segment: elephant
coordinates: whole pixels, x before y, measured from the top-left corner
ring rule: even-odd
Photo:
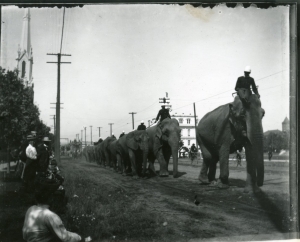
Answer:
[[[85,158],[87,162],[94,162],[95,160],[95,153],[94,146],[86,146],[83,150],[83,155]]]
[[[111,153],[109,147],[112,142],[116,140],[116,138],[114,137],[107,137],[100,145],[100,154],[102,159],[101,164],[102,162],[104,166],[108,165],[108,166],[113,168],[116,169],[116,167],[112,165],[114,164],[112,163],[111,162]]]
[[[97,143],[94,143],[95,146],[94,147],[95,159],[97,163],[97,164],[101,164],[101,157],[100,146],[103,141],[101,138]]]
[[[156,158],[160,165],[160,169],[159,176],[169,176],[168,168],[169,160],[172,154],[173,160],[173,176],[175,179],[178,175],[178,153],[180,137],[180,132],[181,132],[178,121],[174,118],[167,118],[158,124],[147,129],[146,131],[149,137],[149,146],[148,159],[151,170],[155,172],[154,167],[154,162]]]
[[[113,166],[115,171],[117,171],[117,140],[112,141],[109,145],[109,148],[108,148],[110,152],[110,162],[112,163],[112,167]]]
[[[121,137],[117,142],[117,156],[118,162],[120,169],[125,175],[129,173],[131,167],[133,178],[138,178],[138,176],[144,176],[146,172],[146,168],[147,164],[149,136],[145,130],[135,130]]]
[[[265,113],[264,109],[261,108],[261,102],[257,95],[250,93],[247,99],[240,98],[236,96],[233,102],[228,104],[223,105],[208,113],[200,120],[196,129],[196,137],[203,156],[203,161],[198,180],[203,184],[207,184],[211,183],[212,186],[216,186],[220,188],[228,188],[229,180],[229,154],[241,149],[245,146],[247,165],[247,173],[246,186],[243,192],[249,192],[251,188],[255,192],[260,191],[259,187],[263,185],[264,177],[263,139],[263,134],[262,119]],[[216,165],[220,160],[220,174],[219,179],[215,183]]]

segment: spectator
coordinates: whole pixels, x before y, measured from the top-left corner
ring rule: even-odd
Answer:
[[[27,139],[29,142],[29,144],[27,148],[26,149],[26,154],[27,158],[26,160],[26,164],[23,177],[24,179],[24,183],[26,191],[32,191],[34,187],[33,181],[34,183],[34,181],[37,168],[37,152],[35,146],[34,148],[36,138],[31,135],[29,135],[28,134]]]
[[[46,182],[40,182],[46,179],[39,179],[36,186],[35,196],[37,203],[37,205],[32,206],[27,210],[23,227],[22,231],[23,233],[23,239],[28,242],[39,241],[65,241],[72,242],[85,241],[78,234],[67,231],[58,215],[49,210],[50,203],[53,197],[53,192],[58,188],[59,184],[52,183]]]
[[[37,160],[38,160],[38,164],[37,171],[40,172],[46,172],[49,164],[49,159],[52,158],[53,158],[51,149],[50,145],[50,141],[48,137],[44,137],[42,141],[43,141],[43,143],[39,145]]]

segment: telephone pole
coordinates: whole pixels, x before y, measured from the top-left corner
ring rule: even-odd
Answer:
[[[197,138],[196,125],[197,127],[196,118],[197,117],[196,114],[195,103],[193,103],[194,109],[194,116],[195,126],[194,124],[195,128],[195,132],[196,144],[196,148],[198,148]]]
[[[85,148],[86,146],[86,127],[84,127],[85,135]]]
[[[128,114],[132,114],[132,121],[133,131],[134,129],[134,114],[138,114],[134,112],[132,112]]]
[[[83,134],[83,130],[81,130],[81,141],[82,143]]]
[[[54,124],[54,136],[56,136],[56,132],[55,134],[56,130],[55,123],[56,125],[55,115],[51,115],[49,116],[53,116]]]
[[[90,126],[91,130],[91,146],[92,144],[92,127],[94,126]]]
[[[148,127],[150,127],[150,120],[148,120]]]
[[[56,159],[60,164],[60,65],[63,64],[71,64],[71,62],[61,62],[61,56],[72,56],[69,54],[61,54],[63,38],[64,27],[65,11],[65,7],[63,10],[63,17],[62,32],[61,39],[60,52],[58,53],[47,53],[47,55],[56,55],[57,57],[57,62],[46,62],[49,63],[53,63],[57,64],[58,68],[57,79],[57,92],[56,111],[56,137],[55,147]]]
[[[112,134],[112,125],[115,123],[109,123],[110,127],[110,137]]]
[[[100,133],[101,135],[100,130],[102,127],[97,127],[99,130],[99,137],[101,137],[101,136]]]

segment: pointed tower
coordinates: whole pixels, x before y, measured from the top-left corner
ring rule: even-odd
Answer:
[[[33,79],[32,74],[33,56],[31,42],[30,20],[30,10],[28,7],[26,10],[25,8],[25,13],[23,19],[23,26],[21,38],[21,43],[18,47],[17,56],[16,61],[17,59],[17,68],[19,71],[19,78],[23,78],[25,86],[32,86],[32,90],[33,92],[33,87],[32,83]]]

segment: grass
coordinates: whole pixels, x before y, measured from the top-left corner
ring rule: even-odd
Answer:
[[[92,179],[71,174],[66,177],[65,187],[69,200],[67,213],[63,217],[66,227],[85,236],[90,236],[96,241],[101,239],[114,240],[112,239],[123,240],[143,240],[144,237],[150,240],[160,239],[160,235],[156,231],[161,227],[162,221],[156,214],[152,213],[144,202],[138,201],[137,197],[131,195],[119,188],[110,187],[106,184],[95,184]]]
[[[72,162],[63,162],[62,171],[65,176],[65,180],[64,185],[68,199],[67,209],[64,214],[59,214],[67,230],[77,233],[84,237],[91,236],[94,241],[164,241],[166,237],[174,232],[173,229],[162,227],[163,220],[160,215],[152,211],[150,205],[136,195],[130,194],[121,189],[112,186],[107,182],[99,184],[99,180],[91,175],[84,174],[77,168],[72,166]],[[26,212],[29,207],[35,204],[34,198],[33,194],[21,193],[17,190],[22,183],[16,181],[12,182],[2,181],[0,185],[10,189],[2,189],[0,196],[0,241],[7,241],[11,242],[18,241],[23,241],[22,236],[22,229]]]

